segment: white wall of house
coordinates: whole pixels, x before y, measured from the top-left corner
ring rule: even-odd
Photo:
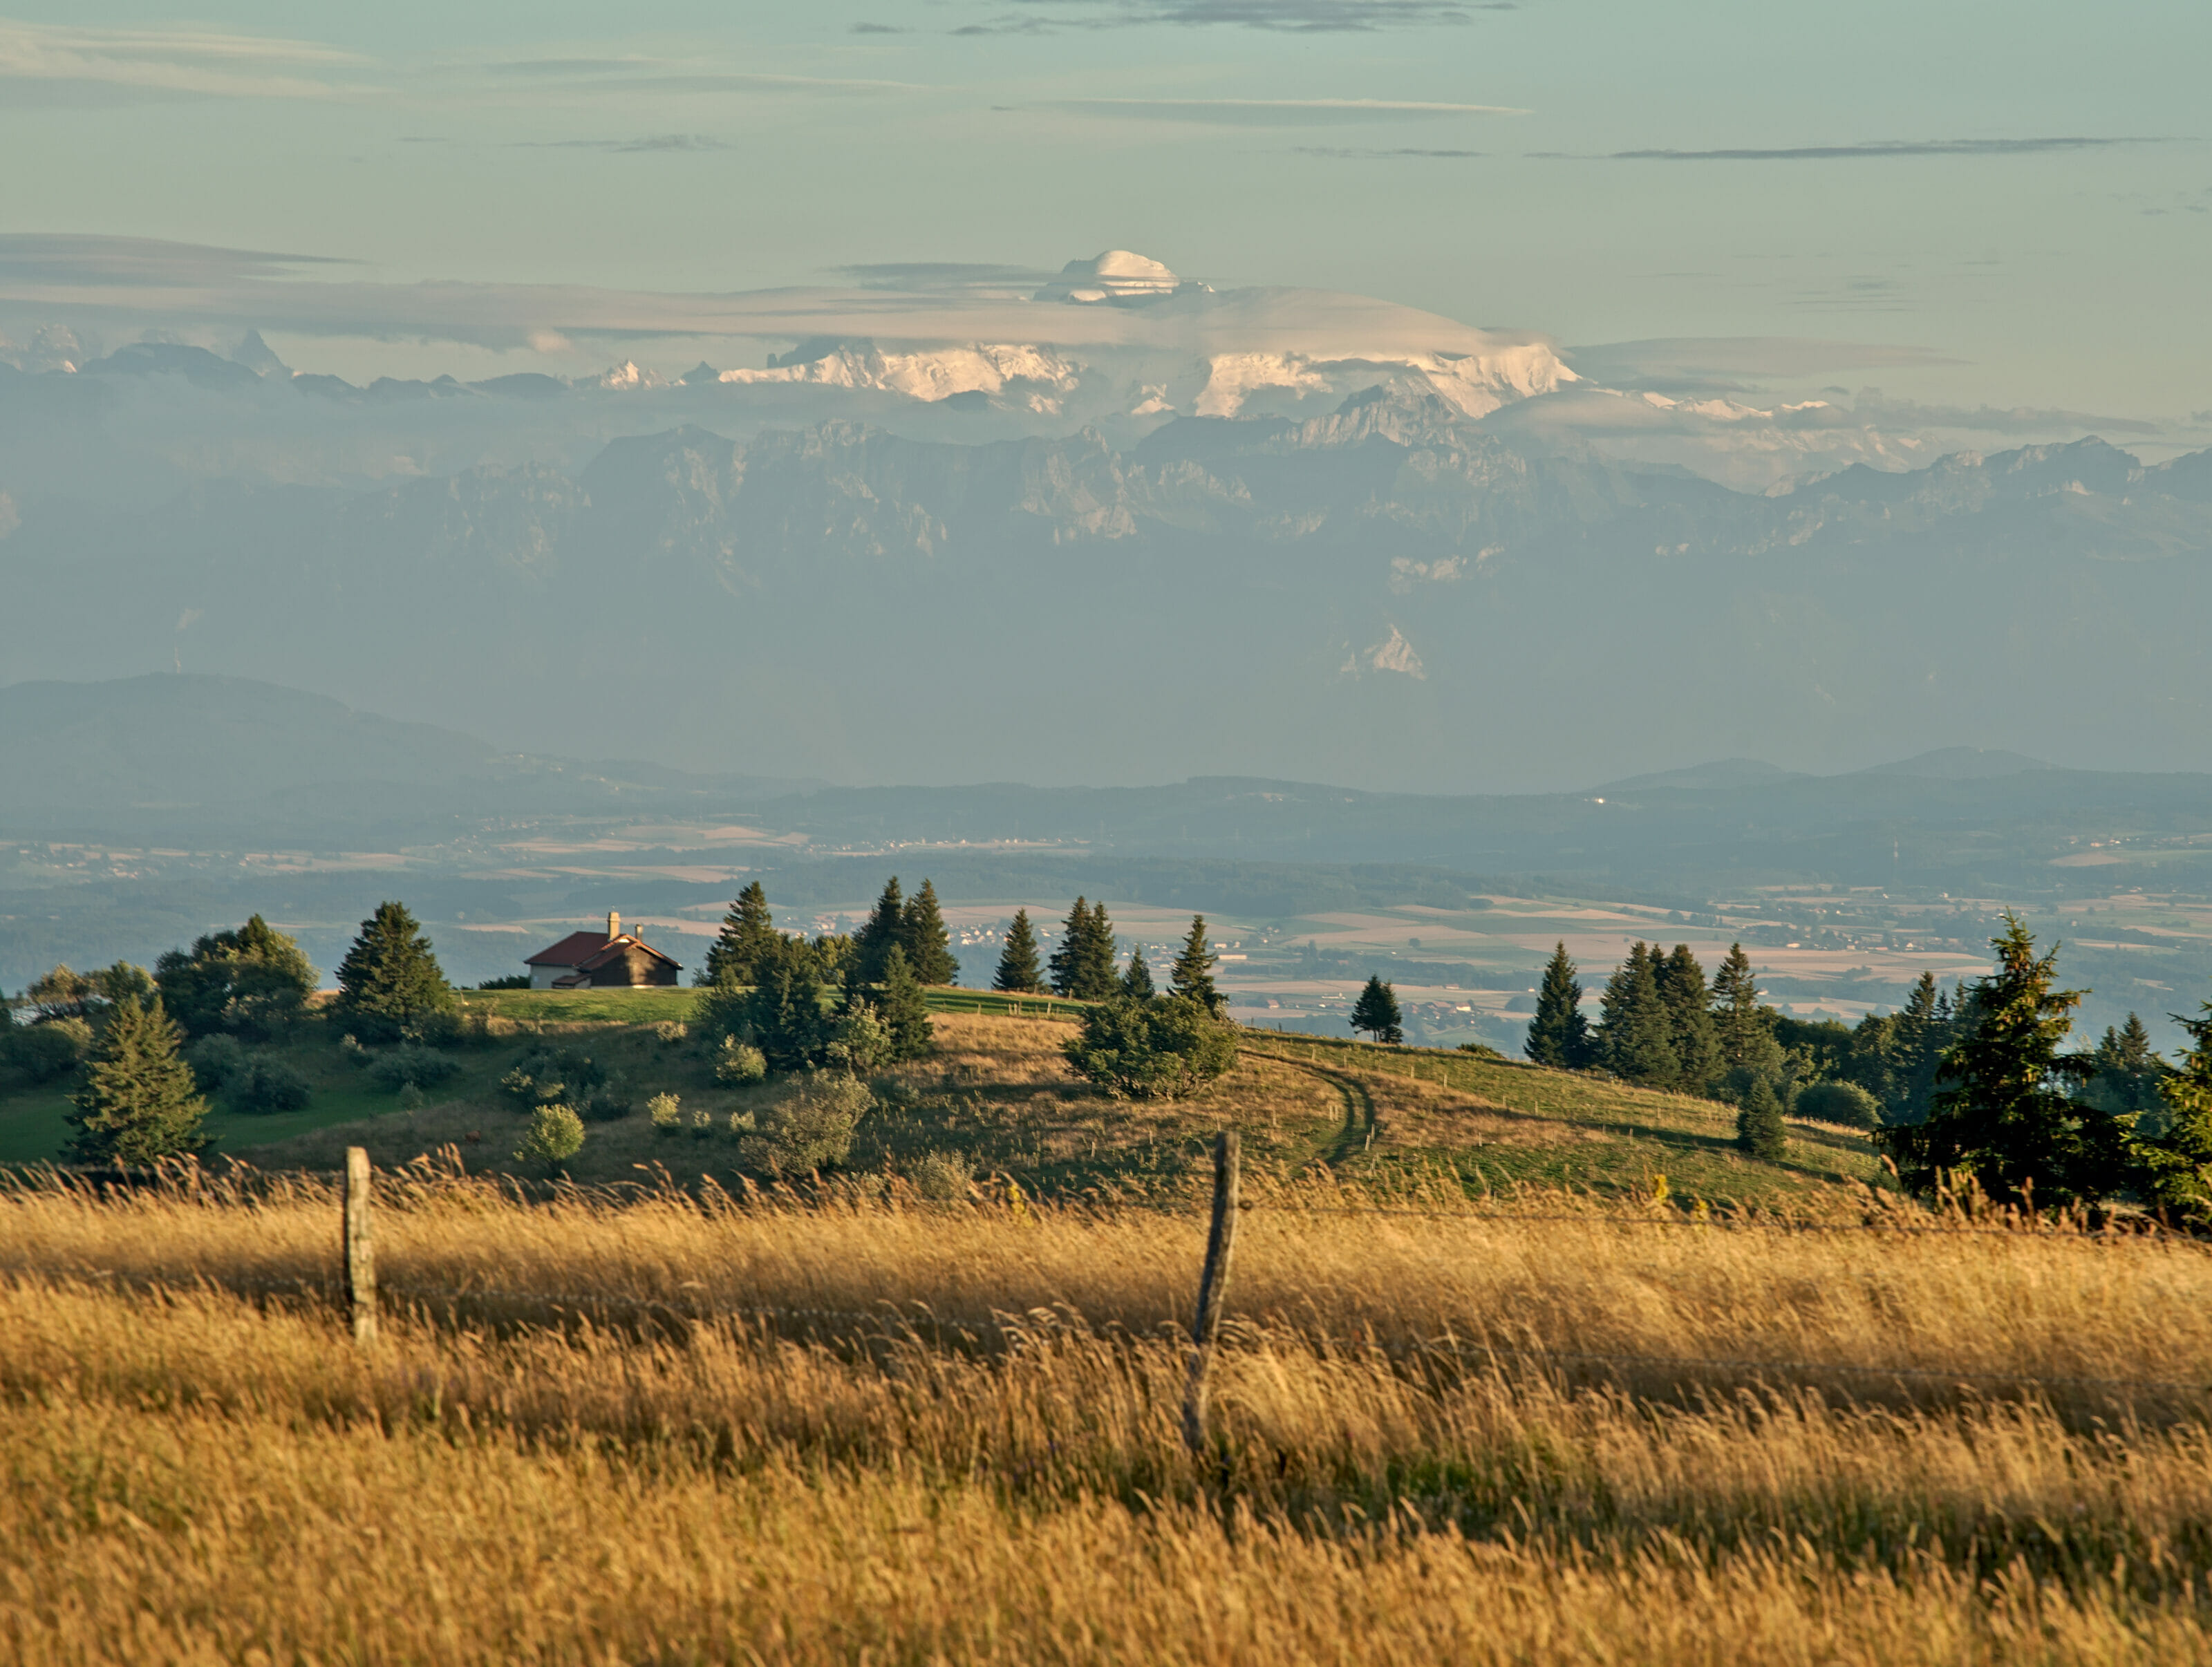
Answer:
[[[567,976],[574,969],[570,967],[539,964],[531,967],[531,988],[542,990],[551,988],[558,979]]]

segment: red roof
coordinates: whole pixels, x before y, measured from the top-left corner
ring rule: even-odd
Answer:
[[[568,967],[581,971],[594,970],[626,948],[635,947],[675,967],[681,964],[630,934],[610,938],[603,931],[578,931],[526,959],[526,966],[543,965]]]

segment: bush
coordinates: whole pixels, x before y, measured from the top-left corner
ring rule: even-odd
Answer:
[[[664,1135],[673,1135],[680,1131],[682,1124],[682,1112],[679,1095],[664,1091],[653,1096],[647,1102],[648,1116],[655,1132]]]
[[[477,991],[489,991],[511,990],[526,990],[532,987],[531,975],[527,973],[514,973],[489,979],[479,983],[475,988]]]
[[[620,1079],[611,1079],[603,1086],[593,1090],[584,1100],[580,1109],[584,1118],[594,1121],[617,1121],[627,1117],[635,1110],[635,1099]]]
[[[263,1058],[252,1060],[243,1071],[230,1079],[229,1098],[238,1110],[252,1115],[303,1109],[311,1101],[312,1088],[305,1076],[283,1060]]]
[[[230,1034],[218,1034],[204,1037],[185,1050],[185,1057],[203,1094],[213,1094],[250,1071],[252,1059],[244,1046]]]
[[[817,1076],[785,1100],[757,1114],[757,1132],[742,1138],[738,1155],[746,1167],[777,1175],[799,1174],[842,1166],[848,1158],[858,1124],[874,1103],[864,1085],[848,1076]]]
[[[459,1070],[459,1062],[433,1048],[404,1043],[378,1053],[370,1070],[373,1080],[387,1090],[395,1091],[409,1084],[426,1089],[448,1079]]]
[[[1799,1091],[1791,1110],[1797,1118],[1857,1128],[1875,1128],[1881,1122],[1880,1104],[1872,1094],[1854,1082],[1837,1081],[1814,1083]]]
[[[1064,1046],[1067,1058],[1078,1072],[1120,1098],[1176,1100],[1220,1076],[1236,1062],[1237,1046],[1233,1031],[1213,1019],[1202,1003],[1184,996],[1143,1001],[1117,1000],[1097,1004],[1086,1015],[1081,1035]]]
[[[657,1040],[667,1045],[680,1043],[689,1037],[689,1027],[685,1022],[679,1021],[660,1021],[652,1027]]]
[[[951,1203],[967,1199],[974,1174],[967,1161],[953,1154],[934,1151],[922,1155],[908,1167],[907,1178],[919,1197],[934,1203]]]
[[[540,1106],[534,1113],[532,1128],[513,1155],[517,1162],[544,1161],[551,1169],[575,1155],[583,1146],[586,1136],[581,1119],[574,1111],[563,1104]]]
[[[715,1081],[726,1087],[742,1087],[761,1082],[768,1074],[766,1058],[759,1049],[731,1037],[726,1037],[718,1052],[714,1070]]]
[[[64,1018],[33,1026],[11,1034],[9,1055],[15,1065],[34,1082],[46,1082],[62,1076],[76,1068],[89,1052],[93,1036],[88,1024],[82,1019]]]

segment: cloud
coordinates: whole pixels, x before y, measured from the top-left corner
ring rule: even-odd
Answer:
[[[373,61],[319,43],[194,29],[110,29],[36,24],[0,21],[0,84],[9,85],[6,100],[20,104],[33,88],[45,94],[36,101],[100,103],[146,99],[212,98],[329,98],[354,91],[350,77]]]
[[[1016,4],[1054,9],[1063,15],[1054,17],[1009,18],[1000,23],[966,26],[957,33],[1033,33],[1060,27],[1097,28],[1158,25],[1194,27],[1222,25],[1281,32],[1316,33],[1375,32],[1390,28],[1461,25],[1472,21],[1475,12],[1518,9],[1516,0],[1013,0]]]
[[[1381,160],[1411,157],[1419,159],[1474,159],[1484,157],[1490,153],[1469,149],[1407,148],[1370,149],[1302,146],[1293,148],[1293,153],[1335,160]]]
[[[1853,420],[1898,427],[1947,428],[2007,435],[2046,434],[2055,430],[2156,435],[2164,433],[2164,426],[2156,422],[2051,408],[1970,408],[1928,404],[1888,398],[1877,388],[1860,390],[1850,411]]]
[[[1043,269],[1003,264],[906,262],[847,264],[827,269],[828,274],[845,279],[862,288],[916,294],[1006,293],[1026,294],[1057,275]]]
[[[1659,338],[1562,349],[1562,356],[1580,375],[1601,385],[1633,390],[1648,387],[1732,391],[1759,379],[1796,379],[1843,370],[1953,366],[1966,362],[1910,344],[1848,342],[1798,337],[1748,336],[1714,338]]]
[[[1528,155],[1548,159],[1691,161],[1826,161],[1930,156],[2000,156],[2183,142],[2174,136],[2058,136],[2008,138],[1871,142],[1844,145],[1703,149],[1648,149],[1594,154],[1542,152]]]
[[[1115,118],[1230,125],[1267,126],[1322,125],[1530,113],[1516,107],[1474,104],[1344,99],[1277,100],[1194,100],[1066,99],[1037,106],[1073,113]]]
[[[149,239],[71,233],[0,233],[0,285],[62,288],[99,287],[151,288],[222,284],[245,280],[280,278],[302,265],[346,265],[353,263],[332,258],[192,245]]]
[[[678,133],[631,138],[583,138],[549,141],[516,141],[520,145],[533,148],[588,149],[614,154],[720,151],[731,149],[727,142],[707,135]]]
[[[877,79],[835,78],[702,69],[696,60],[623,57],[504,60],[481,66],[483,73],[496,77],[526,78],[555,90],[584,94],[821,94],[833,96],[861,96],[931,89],[916,83]]]

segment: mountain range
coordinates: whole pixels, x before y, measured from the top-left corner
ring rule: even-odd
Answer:
[[[204,476],[155,503],[50,491],[0,501],[1,680],[98,678],[183,668],[306,687],[407,720],[479,724],[541,755],[647,758],[699,771],[834,780],[1115,782],[1229,773],[1447,792],[1557,788],[1648,772],[1657,761],[1755,754],[1824,773],[1960,743],[2132,770],[2212,767],[2212,694],[2199,670],[2212,611],[2212,452],[2150,466],[2100,440],[1952,455],[1914,471],[1855,467],[1779,490],[1741,492],[1678,470],[1638,466],[1510,419],[1535,397],[1478,420],[1435,392],[1391,381],[1355,392],[1316,416],[1175,417],[1119,446],[1096,430],[960,444],[840,419],[731,437],[696,425],[611,439],[578,467],[532,459],[356,488]]]

